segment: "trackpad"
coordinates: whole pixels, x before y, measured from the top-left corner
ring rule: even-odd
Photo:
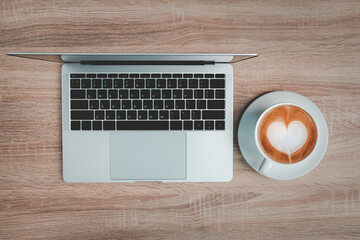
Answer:
[[[186,134],[183,132],[122,132],[120,133],[114,133],[110,135],[110,147],[111,169],[111,179],[118,180],[159,180],[186,179]]]

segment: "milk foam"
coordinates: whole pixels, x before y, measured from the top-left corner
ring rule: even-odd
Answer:
[[[292,121],[287,127],[284,121],[279,120],[272,122],[269,126],[267,130],[267,137],[272,146],[278,150],[285,153],[289,155],[290,162],[291,160],[291,154],[295,152],[301,148],[305,144],[308,135],[307,130],[305,126],[302,122],[298,121]]]

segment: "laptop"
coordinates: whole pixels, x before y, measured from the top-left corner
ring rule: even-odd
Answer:
[[[233,72],[232,63],[258,56],[254,54],[170,54],[64,53],[6,53],[9,55],[64,63],[61,70],[62,88],[62,127],[63,179],[67,182],[127,182],[150,181],[173,182],[218,182],[231,181],[233,174]]]

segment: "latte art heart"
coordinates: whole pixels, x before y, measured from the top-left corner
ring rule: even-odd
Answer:
[[[297,106],[291,105],[282,105],[270,109],[262,118],[258,126],[257,135],[261,149],[268,158],[280,163],[289,164],[296,163],[303,160],[311,153],[315,146],[317,138],[317,131],[315,123],[310,115],[304,110]]]
[[[278,150],[287,154],[290,156],[304,145],[307,139],[308,133],[307,135],[307,130],[305,126],[302,122],[298,121],[294,121],[286,126],[284,121],[277,120],[279,121],[272,122],[268,127],[267,132],[267,137],[272,146]]]

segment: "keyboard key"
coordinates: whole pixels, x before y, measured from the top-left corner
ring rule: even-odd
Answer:
[[[155,79],[146,79],[146,88],[155,88]]]
[[[215,94],[216,98],[225,98],[225,90],[215,90]]]
[[[82,79],[81,82],[81,87],[84,88],[91,88],[91,80],[89,79]]]
[[[169,119],[169,111],[165,111],[163,110],[164,111],[159,111],[159,118],[160,120]]]
[[[183,129],[186,130],[193,130],[193,121],[184,121],[183,124]]]
[[[71,109],[88,109],[88,101],[86,100],[71,100]]]
[[[161,75],[158,73],[154,73],[150,75],[152,76],[150,77],[155,78],[160,78]]]
[[[208,88],[209,86],[209,80],[207,79],[200,79],[200,88]]]
[[[117,119],[120,120],[125,120],[126,118],[126,111],[116,111]]]
[[[187,88],[187,79],[178,79],[178,88]]]
[[[185,101],[183,100],[176,100],[175,103],[175,108],[178,109],[185,109]]]
[[[165,100],[165,109],[174,109],[174,100]]]
[[[124,87],[127,88],[134,88],[134,79],[125,79],[124,82]]]
[[[160,99],[160,90],[151,90],[151,98],[154,99]]]
[[[181,111],[181,119],[190,119],[190,111],[186,110],[182,110],[184,111]]]
[[[197,100],[197,109],[206,109],[206,100]]]
[[[103,88],[112,88],[113,87],[112,84],[112,79],[104,79],[103,82]]]
[[[194,77],[197,78],[203,78],[205,76],[202,74],[194,74]]]
[[[205,90],[205,98],[208,99],[213,99],[214,97],[214,90],[210,90],[209,89]]]
[[[141,76],[139,74],[133,73],[131,75],[130,73],[130,78],[138,78]]]
[[[163,100],[154,100],[154,109],[163,109]]]
[[[214,74],[205,74],[205,78],[214,78]]]
[[[110,73],[112,74],[108,74],[108,77],[111,78],[117,78],[118,76],[118,74]]]
[[[97,77],[100,78],[107,78],[107,74],[102,74],[104,73],[100,74],[97,74]]]
[[[92,122],[93,126],[93,130],[102,130],[102,121],[94,121]]]
[[[189,88],[198,88],[198,81],[199,83],[198,79],[189,79]]]
[[[150,74],[141,74],[140,77],[143,78],[150,78]]]
[[[225,128],[225,121],[217,121],[216,120],[215,125],[216,130],[224,130]]]
[[[127,111],[127,119],[130,120],[136,120],[137,118],[137,112],[135,111]]]
[[[70,87],[73,88],[80,88],[80,79],[71,79],[70,82]]]
[[[119,99],[128,99],[128,90],[119,90]]]
[[[101,100],[100,103],[100,109],[110,109],[110,101],[108,100]]]
[[[118,97],[118,90],[108,90],[108,98],[111,99],[117,99]]]
[[[106,111],[106,120],[111,120],[115,119],[115,111]]]
[[[186,109],[195,109],[195,100],[186,100]]]
[[[173,74],[173,78],[182,78],[182,74]]]
[[[192,99],[193,97],[193,90],[184,90],[183,93],[183,97],[186,99]]]
[[[177,86],[177,80],[175,79],[168,79],[167,83],[167,87],[170,88],[176,88]]]
[[[143,99],[149,99],[150,97],[150,90],[141,90],[140,95],[142,100]]]
[[[210,88],[225,88],[225,79],[211,79],[210,82]]]
[[[182,99],[182,90],[173,90],[173,98],[176,99]]]
[[[92,79],[92,88],[101,88],[101,79]]]
[[[149,119],[153,120],[157,120],[158,118],[158,111],[149,111]]]
[[[114,79],[114,88],[123,88],[123,79]]]
[[[111,109],[120,109],[120,100],[111,100]]]
[[[135,82],[135,88],[144,88],[145,84],[144,83],[144,79],[136,79]]]
[[[170,129],[173,130],[182,130],[182,121],[170,121]]]
[[[141,121],[137,120],[139,121],[117,121],[117,130],[169,130],[169,122],[167,121]]]
[[[192,110],[191,113],[191,118],[194,119],[201,119],[201,111],[197,110]]]
[[[225,100],[208,100],[208,107],[206,108],[211,109],[225,109]]]
[[[92,120],[94,118],[94,114],[93,111],[71,111],[71,119],[74,120]]]
[[[142,109],[142,100],[134,100],[132,101],[133,105],[132,109]]]
[[[170,119],[179,119],[180,117],[180,112],[177,110],[173,110],[171,111],[170,112]]]
[[[80,130],[80,121],[71,121],[71,130]]]
[[[130,99],[138,99],[139,97],[139,90],[130,90]]]
[[[104,121],[103,124],[103,130],[115,130],[115,121]]]
[[[90,100],[90,104],[88,105],[90,105],[90,109],[99,109],[99,100]]]
[[[214,121],[205,121],[205,130],[214,130]]]
[[[104,118],[104,111],[95,111],[95,120],[103,120]]]
[[[186,78],[192,78],[193,76],[193,74],[183,74],[183,77]]]
[[[161,78],[171,78],[171,74],[165,73],[164,72],[161,76],[163,77]]]
[[[91,121],[82,121],[82,130],[91,130]]]
[[[165,99],[170,99],[171,97],[171,90],[162,90],[162,98]]]
[[[96,90],[87,90],[87,94],[86,92],[87,96],[87,99],[96,99]]]
[[[203,121],[194,121],[194,130],[203,130]]]
[[[157,86],[156,84],[157,88],[166,88],[166,79],[157,79]]]
[[[205,110],[203,111],[202,112],[202,118],[205,119],[225,119],[225,111],[223,110]]]
[[[122,109],[131,109],[131,100],[122,100]]]
[[[69,77],[74,78],[85,78],[85,74],[74,73],[69,75],[71,76]]]
[[[203,90],[194,90],[194,98],[197,99],[202,99],[203,97]]]
[[[85,90],[71,90],[70,93],[71,99],[85,99]]]
[[[215,78],[225,78],[225,74],[215,74]]]
[[[96,78],[96,74],[86,74],[86,77],[89,78]]]
[[[146,109],[153,109],[153,101],[151,100],[144,100],[143,103],[143,108]]]
[[[107,99],[107,90],[97,90],[97,95],[98,99]]]
[[[121,78],[128,78],[129,76],[129,74],[125,73],[120,73],[118,77]]]
[[[146,120],[147,118],[147,111],[138,111],[138,119],[141,120]]]

